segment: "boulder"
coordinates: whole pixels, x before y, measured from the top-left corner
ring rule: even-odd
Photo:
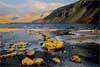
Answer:
[[[71,61],[79,63],[80,61],[81,63],[81,58],[77,55],[73,55],[71,58]]]
[[[62,61],[58,58],[56,57],[51,59],[53,63],[54,62],[56,64],[60,64],[61,62]]]
[[[64,42],[62,41],[57,41],[47,40],[46,42],[45,40],[42,46],[45,50],[46,49],[51,52],[63,50],[61,49],[64,49]]]
[[[29,59],[31,58],[25,57],[22,61],[22,65],[33,65],[33,60]]]
[[[26,53],[28,54],[26,55],[31,56],[35,54],[35,51],[33,50]]]
[[[44,59],[42,58],[34,58],[33,61],[33,65],[42,65],[44,63]]]

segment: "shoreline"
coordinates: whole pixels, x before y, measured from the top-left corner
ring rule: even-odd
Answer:
[[[49,29],[49,28],[43,28],[43,29],[37,28],[36,30],[35,28],[0,28],[0,32],[10,32],[10,31],[16,31],[16,30],[34,30],[34,31],[57,31],[57,30],[64,30],[64,29]],[[74,32],[76,31],[76,32],[91,32],[91,31],[94,31],[95,32],[95,30],[94,29],[87,29],[87,30],[86,29],[82,29],[82,30],[74,30],[74,29],[70,31],[73,31]],[[96,30],[97,31],[100,33],[100,30]],[[65,29],[66,30],[66,29]],[[70,29],[69,29],[70,30]]]

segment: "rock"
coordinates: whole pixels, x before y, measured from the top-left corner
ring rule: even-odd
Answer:
[[[64,42],[60,41],[56,41],[48,40],[46,42],[45,40],[42,46],[45,50],[46,49],[51,52],[63,50],[61,49],[64,49]]]
[[[19,49],[19,51],[25,51],[27,49],[25,47],[21,47],[17,49]]]
[[[81,58],[77,55],[75,55],[71,57],[71,61],[79,63],[80,61],[81,63]]]
[[[60,64],[61,62],[61,60],[60,59],[55,57],[55,58],[50,59],[56,64]]]
[[[22,52],[26,50],[26,47],[24,42],[22,41],[21,40],[18,44],[19,50],[19,52]]]
[[[44,63],[44,59],[42,58],[34,58],[33,61],[33,65],[40,65]]]
[[[13,53],[3,54],[5,55],[0,55],[0,58],[3,58],[12,57],[16,55],[16,52],[11,52]]]
[[[26,53],[28,54],[26,55],[31,56],[35,54],[35,51],[33,50]]]
[[[21,40],[18,44],[19,47],[24,47],[25,45],[26,44],[22,41]]]
[[[76,50],[72,50],[72,54],[74,55],[78,55],[83,58],[85,59],[83,60],[90,62],[90,63],[94,63],[99,64],[99,49],[100,51],[99,47],[100,49],[100,44],[99,43],[89,42],[84,42],[86,43],[81,43],[75,44],[76,49],[75,47]]]
[[[22,41],[21,41],[18,43],[18,47],[21,48],[25,48],[26,47],[24,42]]]
[[[25,57],[22,61],[22,65],[32,65],[33,64],[33,60],[29,59],[31,58]]]
[[[65,50],[62,52],[65,54],[67,54],[67,51]]]
[[[12,52],[16,50],[16,45],[15,44],[11,44],[11,45],[8,50],[8,52]]]

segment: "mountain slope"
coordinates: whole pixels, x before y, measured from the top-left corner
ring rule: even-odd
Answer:
[[[67,23],[69,22],[72,23],[70,22],[75,23],[90,23],[88,24],[93,23],[97,23],[95,24],[99,23],[99,10],[100,12],[99,5],[99,0],[81,0],[79,1],[74,3],[63,7],[61,7],[53,11],[51,14],[44,18],[45,22],[67,22]]]

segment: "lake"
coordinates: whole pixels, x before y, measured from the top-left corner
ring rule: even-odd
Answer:
[[[73,45],[80,44],[81,44],[80,46],[82,46],[84,42],[85,44],[90,43],[96,43],[100,44],[99,40],[100,36],[100,31],[98,28],[97,31],[94,31],[94,28],[97,28],[93,25],[79,24],[71,24],[59,23],[55,24],[49,23],[44,24],[38,23],[24,23],[26,24],[20,23],[14,23],[12,24],[0,24],[0,37],[1,35],[0,41],[1,39],[4,47],[0,48],[1,53],[3,49],[4,50],[8,50],[8,48],[10,43],[13,43],[17,45],[19,44],[17,43],[21,40],[25,42],[27,45],[27,43],[31,43],[31,45],[30,46],[26,46],[28,52],[29,51],[33,49],[36,50],[36,54],[35,57],[43,57],[45,59],[45,63],[48,65],[53,66],[51,67],[56,66],[54,67],[62,66],[67,67],[65,66],[72,67],[74,66],[79,67],[77,66],[84,67],[98,67],[98,64],[93,63],[89,61],[87,61],[83,59],[82,58],[82,63],[75,63],[70,61],[69,58],[71,57],[73,49],[72,50]],[[44,54],[41,52],[41,48],[42,49],[40,44],[42,43],[44,38],[43,38],[42,34],[47,34],[51,36],[49,37],[53,40],[57,40],[64,41],[65,49],[66,50],[68,51],[68,54],[64,54],[62,53],[55,55],[58,56],[61,58],[62,62],[60,64],[56,65],[51,63],[53,62],[48,62],[49,58],[53,56],[51,55]],[[79,53],[78,52],[81,51],[82,55],[86,54],[86,57],[89,57],[92,58],[90,57],[95,55],[91,55],[91,51],[90,53],[86,52],[89,50],[84,48],[82,49],[79,47],[75,49],[79,50],[75,53]],[[11,65],[12,65],[12,64],[7,62],[10,60],[12,62],[17,62],[13,64],[18,65],[19,64],[19,60],[10,59],[8,60],[9,59],[5,59],[0,62],[1,66],[3,64],[8,65],[6,64]],[[18,51],[18,48],[17,49]],[[4,61],[6,62],[3,62]]]
[[[43,29],[44,28],[53,29],[57,28],[55,29],[89,29],[100,28],[96,25],[88,24],[83,24],[69,23],[14,23],[10,24],[0,24],[0,28],[4,28],[6,27],[10,28],[8,27],[13,28],[42,28]]]

